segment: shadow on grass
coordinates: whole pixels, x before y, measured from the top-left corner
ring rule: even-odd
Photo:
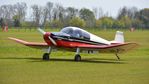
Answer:
[[[75,59],[58,58],[50,58],[50,60],[42,60],[42,58],[30,58],[32,57],[24,58],[12,57],[8,57],[6,58],[0,58],[1,59],[9,59],[18,60],[16,59],[20,60],[23,59],[21,60],[27,59],[25,60],[29,60],[29,62],[55,62],[53,61],[58,62],[77,62],[73,60]],[[126,61],[122,60],[112,59],[96,58],[85,58],[87,59],[83,59],[80,61],[76,63],[101,63],[114,64],[126,64]]]
[[[83,59],[77,63],[103,63],[116,64],[126,64],[124,63],[126,62],[117,60],[111,59],[106,59],[94,58],[95,59],[91,58],[92,59],[87,58],[89,59]],[[64,59],[60,58],[62,59],[54,58],[52,58],[48,61],[64,61],[73,62],[77,62],[75,61],[73,60],[75,59]]]

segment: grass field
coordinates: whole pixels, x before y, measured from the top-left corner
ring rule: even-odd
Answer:
[[[18,30],[12,30],[12,29],[8,32],[1,32],[0,30],[0,84],[149,84],[149,31],[141,31],[141,30],[133,32],[128,31],[124,31],[126,41],[131,41],[139,43],[140,45],[138,48],[130,52],[123,54],[120,55],[121,59],[119,62],[115,56],[116,55],[110,54],[81,54],[83,61],[81,62],[75,62],[73,61],[74,55],[74,53],[70,52],[62,52],[60,51],[56,52],[52,52],[50,61],[43,61],[42,58],[43,51],[30,48],[16,43],[7,39],[7,37],[14,37],[22,39],[29,41],[34,41],[43,42],[42,35],[40,34],[35,30]],[[115,34],[115,30],[107,31],[101,30],[103,31],[95,30],[88,30],[93,33],[109,40],[113,40]],[[45,30],[48,31],[54,31],[54,29],[50,30]]]

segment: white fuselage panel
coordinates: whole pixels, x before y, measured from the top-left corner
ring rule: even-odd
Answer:
[[[90,33],[90,40],[93,41],[100,43],[106,44],[110,45],[112,43],[110,42],[109,41],[95,35]]]

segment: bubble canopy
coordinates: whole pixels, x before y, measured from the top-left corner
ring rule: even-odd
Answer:
[[[83,39],[88,39],[89,40],[90,38],[90,34],[88,32],[77,27],[67,27],[63,28],[60,32],[65,33],[73,37]]]

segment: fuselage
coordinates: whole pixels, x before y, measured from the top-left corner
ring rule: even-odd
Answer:
[[[52,44],[49,39],[48,37],[50,36],[52,38],[56,41],[58,47],[59,46],[66,46],[64,47],[68,46],[72,46],[70,45],[74,43],[85,44],[83,43],[87,44],[100,45],[108,45],[112,44],[108,41],[102,38],[88,32],[84,30],[77,27],[67,27],[63,28],[60,32],[50,32],[52,33],[48,32],[50,33],[47,32],[44,36],[45,41],[49,44]]]

